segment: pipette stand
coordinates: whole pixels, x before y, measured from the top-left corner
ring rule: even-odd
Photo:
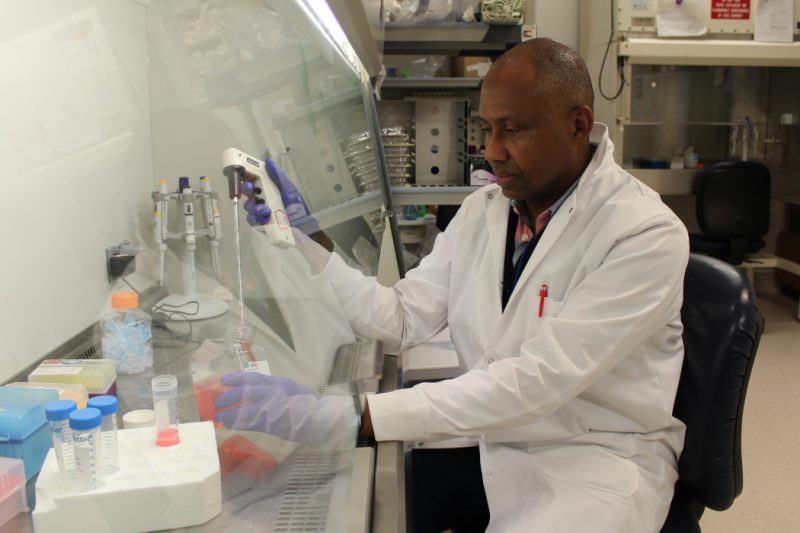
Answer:
[[[219,316],[228,311],[228,304],[221,300],[198,294],[197,287],[195,256],[196,236],[205,237],[209,240],[212,266],[215,276],[219,279],[220,271],[218,248],[222,237],[221,222],[218,205],[218,194],[212,190],[207,178],[202,178],[201,183],[202,191],[193,191],[188,185],[175,194],[167,192],[165,182],[162,180],[161,189],[153,194],[156,216],[154,234],[161,253],[161,277],[160,282],[163,287],[163,265],[167,239],[183,240],[184,246],[182,261],[182,289],[180,293],[173,293],[158,302],[153,309],[162,312],[170,319],[176,315],[181,320],[201,320]],[[180,231],[169,231],[167,218],[171,201],[176,201],[180,209]],[[196,231],[194,221],[194,202],[198,197],[202,203],[201,215],[205,220],[204,226]]]

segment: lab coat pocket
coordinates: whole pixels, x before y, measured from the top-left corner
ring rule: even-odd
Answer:
[[[567,482],[627,498],[634,494],[638,488],[638,466],[630,460],[620,457],[598,446],[585,445],[585,446],[550,448],[545,449],[529,448],[529,454],[534,466],[552,479]]]
[[[537,303],[535,311],[537,316],[546,317],[556,317],[561,310],[564,304],[564,300],[555,300],[549,297],[545,297],[542,301],[541,297]]]

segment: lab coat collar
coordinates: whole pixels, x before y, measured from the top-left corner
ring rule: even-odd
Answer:
[[[577,188],[564,202],[553,216],[536,247],[509,299],[506,308],[510,308],[527,281],[535,271],[545,256],[567,226],[573,214],[577,212],[582,204],[582,192],[592,187],[593,182],[601,176],[606,170],[614,166],[613,153],[613,145],[609,139],[607,125],[600,123],[596,123],[590,135],[590,143],[597,145],[594,155],[579,179]],[[500,236],[500,246],[494,245],[494,249],[500,249],[500,279],[502,284],[502,271],[505,233]]]

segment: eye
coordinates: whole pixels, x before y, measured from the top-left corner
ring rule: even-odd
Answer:
[[[509,134],[513,134],[517,132],[518,130],[514,128],[509,127],[505,127],[504,130],[505,133]]]

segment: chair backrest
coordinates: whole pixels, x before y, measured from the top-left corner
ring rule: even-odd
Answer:
[[[734,267],[718,259],[691,253],[684,281],[684,301],[681,313],[684,329],[685,357],[673,414],[687,425],[685,445],[679,463],[679,479],[675,490],[689,500],[716,510],[726,510],[742,490],[741,432],[744,402],[750,374],[764,324],[763,318],[755,305],[754,291],[746,277]]]
[[[749,161],[724,161],[709,166],[698,174],[696,186],[696,213],[698,224],[703,234],[721,237],[730,237],[745,236],[753,238],[759,238],[765,235],[769,229],[770,213],[771,175],[768,168],[760,163]]]

